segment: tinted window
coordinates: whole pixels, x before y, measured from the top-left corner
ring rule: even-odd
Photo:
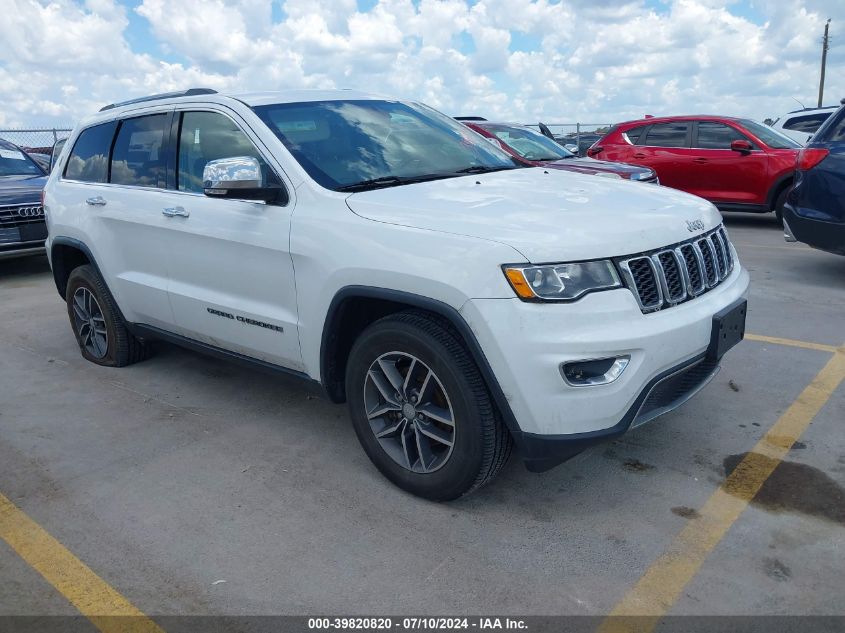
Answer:
[[[230,119],[222,114],[211,112],[187,112],[183,114],[179,137],[177,186],[180,191],[203,192],[203,169],[208,162],[217,159],[244,156],[257,158],[265,170],[265,179],[272,182],[273,178],[265,162],[253,144],[243,131]]]
[[[722,123],[711,121],[700,121],[698,124],[698,137],[694,147],[706,149],[730,149],[731,142],[735,140],[748,140],[744,135],[737,130],[729,126]]]
[[[801,133],[813,134],[830,115],[832,113],[816,113],[818,114],[807,115],[790,118],[784,123],[783,128],[789,130]]]
[[[624,134],[631,144],[642,144],[638,141],[644,140],[642,136],[644,131],[648,127],[644,125],[628,129]]]
[[[164,143],[165,131],[168,116],[165,113],[123,120],[116,139],[112,156],[110,183],[148,187],[164,187],[165,171]]]
[[[108,158],[116,126],[116,121],[106,123],[91,127],[83,131],[77,140],[69,157],[64,175],[69,179],[91,182],[106,183],[108,175]]]
[[[845,142],[845,108],[841,108],[835,116],[826,122],[825,126],[813,140],[820,140],[836,142]]]
[[[338,190],[352,186],[395,186],[413,179],[430,179],[463,176],[467,171],[492,171],[515,168],[514,161],[504,152],[456,121],[420,104],[378,100],[333,101],[278,104],[254,107],[256,112],[315,181],[325,187]],[[362,184],[375,179],[385,179],[378,183]]]
[[[670,123],[655,124],[649,129],[645,143],[641,143],[649,146],[670,147],[688,147],[687,138],[688,122],[674,122]]]

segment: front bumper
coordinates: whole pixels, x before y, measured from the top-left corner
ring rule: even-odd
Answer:
[[[675,372],[695,368],[697,383],[686,390],[690,395],[705,385],[719,367],[699,366],[710,343],[713,315],[747,295],[749,274],[738,264],[728,278],[710,292],[688,302],[650,314],[642,314],[630,290],[624,289],[590,294],[579,301],[567,304],[526,303],[515,299],[484,299],[468,301],[460,310],[481,345],[520,428],[511,430],[529,466],[538,471],[550,467],[599,441],[625,432],[628,428],[656,416],[642,412],[652,388]],[[560,363],[629,354],[631,361],[620,377],[610,384],[592,386],[570,386],[560,377]],[[663,397],[657,416],[673,408],[672,397]]]
[[[15,222],[5,215],[0,218],[0,259],[4,259],[44,253],[44,246],[47,235],[46,223],[42,221],[30,222]]]

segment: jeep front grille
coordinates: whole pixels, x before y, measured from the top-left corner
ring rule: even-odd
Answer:
[[[626,284],[635,296],[642,311],[648,313],[676,305],[698,296],[719,285],[733,271],[734,261],[725,227],[721,226],[704,235],[672,246],[617,260]]]

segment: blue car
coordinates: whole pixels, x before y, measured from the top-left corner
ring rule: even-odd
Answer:
[[[842,99],[843,106],[822,125],[798,156],[793,189],[788,193],[784,211],[784,233],[787,241],[799,241],[818,249],[845,256],[845,99]]]
[[[47,234],[44,212],[41,200],[41,193],[47,181],[46,171],[36,162],[17,146],[0,138],[0,259],[40,253],[44,253],[44,244]]]

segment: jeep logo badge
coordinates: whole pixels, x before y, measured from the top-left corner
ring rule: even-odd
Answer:
[[[687,227],[690,232],[693,232],[697,230],[704,230],[705,226],[702,220],[687,220],[686,223]]]

